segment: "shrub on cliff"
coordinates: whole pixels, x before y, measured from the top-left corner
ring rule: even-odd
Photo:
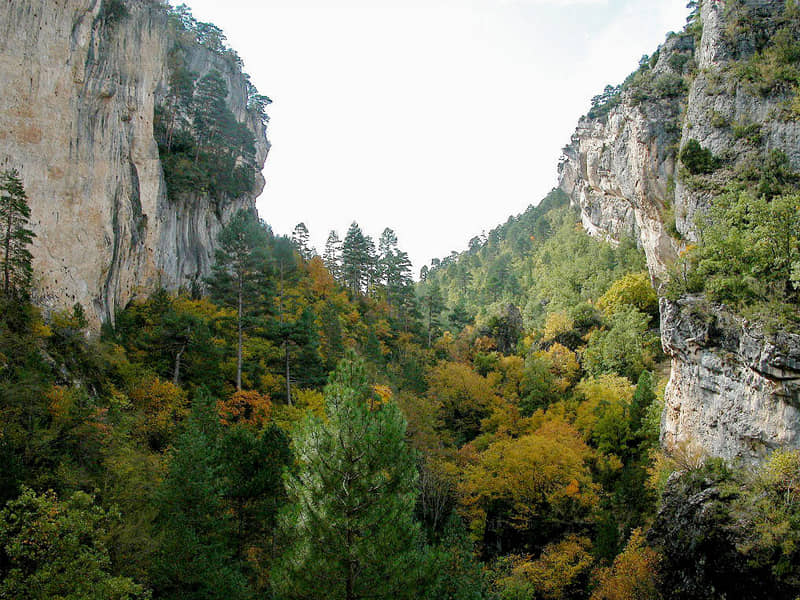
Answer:
[[[718,161],[709,149],[703,148],[696,139],[690,139],[681,151],[679,157],[682,163],[692,175],[711,173],[718,167]]]

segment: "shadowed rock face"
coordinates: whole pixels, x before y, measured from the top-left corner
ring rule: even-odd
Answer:
[[[754,48],[746,34],[732,45],[726,33],[725,3],[708,0],[701,5],[703,32],[699,43],[685,34],[670,37],[660,50],[652,70],[655,77],[683,75],[691,84],[683,95],[639,99],[629,90],[622,92],[619,103],[604,118],[582,118],[559,166],[561,187],[579,208],[585,228],[592,234],[615,241],[632,234],[644,249],[653,281],[659,289],[672,262],[687,242],[696,241],[695,218],[713,202],[714,191],[691,188],[681,180],[677,158],[678,149],[693,138],[716,155],[727,155],[732,168],[773,148],[785,152],[793,168],[800,171],[800,122],[779,118],[786,97],[777,92],[765,96],[736,81],[729,66],[752,55]],[[662,302],[662,342],[673,363],[663,419],[663,441],[669,444],[686,439],[698,442],[710,453],[729,459],[758,460],[770,449],[782,445],[800,447],[796,377],[800,376],[800,337],[782,334],[767,337],[757,326],[735,319],[721,306],[710,307],[712,321],[726,325],[718,330],[695,318],[699,299],[684,299],[677,303]],[[767,27],[785,4],[776,0],[749,0],[745,3],[754,18]],[[731,126],[719,123],[760,124],[760,141],[736,138]],[[684,53],[697,65],[692,79],[682,62],[671,57]],[[731,171],[718,174],[722,181]]]
[[[148,0],[127,0],[128,15],[111,23],[104,17],[100,0],[13,0],[0,6],[0,78],[4,92],[0,97],[0,160],[5,168],[16,167],[22,175],[32,210],[32,227],[37,235],[34,243],[35,301],[46,309],[62,309],[81,302],[95,326],[113,318],[115,309],[161,285],[172,290],[208,273],[219,229],[239,208],[251,208],[264,185],[260,175],[253,193],[237,198],[212,198],[202,194],[168,200],[154,132],[154,109],[168,91],[168,53],[173,43],[163,8]],[[228,107],[256,135],[257,161],[263,167],[269,147],[261,120],[247,111],[246,81],[237,68],[223,58],[199,46],[190,51],[190,66],[201,76],[214,68],[221,72],[229,87]]]

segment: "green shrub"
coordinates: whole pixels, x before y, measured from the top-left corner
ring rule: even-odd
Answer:
[[[103,0],[103,2],[98,17],[103,23],[109,26],[113,26],[114,25],[123,19],[129,16],[129,12],[123,0]]]
[[[719,166],[718,161],[709,149],[703,148],[696,139],[690,139],[680,152],[679,157],[681,161],[688,171],[693,175],[709,173],[713,172]]]
[[[692,58],[690,54],[680,53],[674,53],[669,57],[668,62],[669,66],[678,73],[682,73],[686,65]]]
[[[795,285],[796,274],[800,268],[800,195],[792,194],[777,196],[769,200],[765,195],[757,196],[746,190],[724,194],[719,197],[706,215],[697,222],[701,243],[690,251],[676,270],[673,280],[676,289],[705,292],[711,300],[721,302],[740,309],[751,307],[750,314],[760,314],[763,321],[782,315],[782,321],[798,320],[784,317],[798,314],[797,309],[798,291]],[[779,306],[785,304],[789,309],[788,313]]]
[[[717,111],[713,110],[710,113],[710,122],[713,127],[721,129],[729,127],[729,120],[721,113]]]
[[[656,96],[662,98],[671,98],[684,96],[688,91],[687,86],[682,76],[672,73],[665,73],[655,78],[653,85],[653,90]]]
[[[758,123],[750,123],[734,122],[732,126],[732,133],[735,140],[744,139],[754,145],[760,145],[763,140],[761,132],[762,126]]]

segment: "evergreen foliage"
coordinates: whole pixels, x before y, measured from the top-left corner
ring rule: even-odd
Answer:
[[[283,516],[282,528],[289,541],[273,576],[278,593],[283,598],[341,598],[347,600],[362,598],[413,598],[415,579],[419,577],[419,528],[413,519],[416,491],[415,455],[405,441],[406,422],[395,403],[377,399],[368,382],[364,362],[350,352],[339,365],[325,391],[325,421],[309,416],[294,436],[295,448],[299,463],[297,472],[288,476],[287,489],[291,503]]]
[[[218,202],[223,197],[236,197],[252,192],[255,186],[256,158],[255,136],[247,120],[239,121],[228,106],[227,99],[229,93],[227,77],[245,77],[247,86],[247,111],[265,126],[268,120],[265,110],[272,100],[260,94],[241,70],[241,60],[225,43],[225,37],[220,29],[209,23],[197,22],[184,4],[176,8],[169,8],[169,21],[173,30],[174,44],[169,53],[169,86],[165,96],[156,108],[155,131],[169,196],[174,201],[195,194],[206,194]],[[188,55],[197,45],[225,58],[226,72],[212,70],[202,75],[190,71]]]
[[[270,291],[269,268],[266,229],[253,213],[245,211],[239,211],[221,232],[219,237],[220,247],[217,251],[212,276],[208,281],[211,298],[219,304],[232,308],[235,312],[235,322],[237,334],[237,356],[236,389],[242,390],[242,371],[244,352],[244,330],[257,324],[262,316],[268,312],[268,301]]]
[[[35,235],[28,227],[30,216],[30,209],[27,202],[27,197],[18,170],[8,170],[0,173],[0,271],[2,271],[2,291],[5,296],[24,298],[28,296],[33,276],[32,257],[29,248]]]
[[[681,150],[679,156],[682,163],[690,173],[694,175],[711,173],[716,169],[719,163],[710,150],[701,146],[698,141],[694,139],[690,139]]]
[[[770,325],[796,329],[800,318],[797,310],[798,292],[800,285],[800,244],[797,233],[800,225],[800,196],[794,194],[778,195],[769,200],[765,194],[759,197],[747,190],[739,192],[731,192],[720,196],[699,224],[701,235],[700,243],[685,255],[671,282],[671,294],[703,291],[712,299],[753,315]]]

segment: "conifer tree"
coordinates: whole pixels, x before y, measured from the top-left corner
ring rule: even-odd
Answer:
[[[4,296],[27,297],[32,281],[32,257],[29,247],[35,235],[28,227],[30,212],[24,187],[18,171],[14,169],[0,173],[0,252],[0,268],[2,272],[2,288]]]
[[[179,436],[169,454],[167,471],[156,495],[157,516],[156,525],[163,534],[160,539],[153,579],[157,597],[172,600],[190,598],[226,598],[234,600],[248,598],[247,581],[240,562],[236,560],[237,542],[235,517],[225,504],[225,492],[230,492],[225,485],[225,477],[231,475],[230,467],[221,460],[219,446],[220,426],[215,409],[215,402],[204,390],[193,399],[192,413],[187,421],[184,432]]]
[[[241,210],[233,217],[228,225],[220,232],[219,239],[220,247],[216,253],[216,262],[212,269],[212,275],[208,282],[212,299],[219,304],[236,309],[237,349],[237,363],[236,384],[237,390],[242,390],[242,370],[244,329],[268,311],[269,275],[269,267],[267,243],[268,239],[267,230],[252,212]]]
[[[335,230],[331,230],[326,241],[325,248],[323,255],[323,260],[324,264],[336,281],[341,281],[341,260],[342,244],[337,232]]]
[[[334,373],[325,391],[326,421],[310,415],[294,437],[298,467],[286,480],[290,504],[282,516],[282,529],[290,544],[277,563],[273,577],[278,597],[289,599],[312,599],[325,598],[336,600],[415,598],[421,557],[419,550],[420,531],[413,518],[417,473],[414,453],[405,440],[406,422],[394,402],[379,402],[368,382],[364,363],[351,350]]]
[[[195,109],[194,114],[194,124],[198,138],[195,162],[197,162],[202,151],[218,142],[225,128],[226,117],[229,112],[227,108],[226,101],[228,94],[227,84],[218,71],[213,70],[199,81],[196,88],[194,102]]]
[[[435,280],[427,285],[421,299],[426,315],[428,339],[428,348],[432,344],[434,332],[439,326],[439,318],[445,307],[445,304],[440,287]]]
[[[371,271],[374,260],[374,245],[371,239],[365,235],[357,223],[353,221],[346,235],[342,247],[342,277],[345,285],[353,295],[362,294],[368,291],[371,278]]]
[[[301,222],[296,225],[292,234],[292,243],[297,251],[304,260],[309,260],[313,254],[308,245],[310,236],[306,225]]]
[[[396,233],[387,227],[382,234],[379,243],[378,270],[381,283],[385,286],[387,300],[390,304],[399,303],[405,290],[412,284],[411,269],[411,263],[406,252],[399,249]]]
[[[292,377],[291,373],[290,344],[295,333],[294,324],[287,314],[287,304],[292,298],[287,292],[287,284],[298,275],[295,251],[297,247],[285,237],[274,239],[273,252],[273,260],[278,281],[277,297],[278,305],[278,322],[276,326],[276,336],[280,341],[284,356],[286,395],[287,404],[292,405],[291,392]]]

